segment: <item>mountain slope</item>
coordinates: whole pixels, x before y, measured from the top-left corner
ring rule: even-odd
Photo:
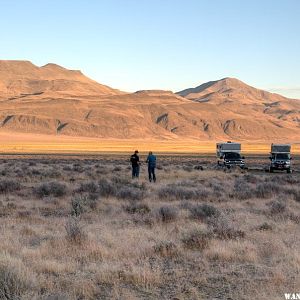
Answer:
[[[121,92],[100,84],[84,76],[80,71],[68,70],[55,64],[48,64],[42,67],[38,67],[28,61],[2,61],[0,63],[0,99],[7,98],[13,98],[22,97],[28,95],[46,94],[51,96],[68,95],[96,95],[121,94]]]
[[[86,77],[80,71],[71,71],[53,64],[49,64],[39,68],[28,62],[18,62],[0,61],[0,132],[14,132],[81,137],[90,137],[124,139],[170,139],[225,140],[274,141],[300,141],[300,100],[294,100],[253,88],[236,79],[228,78],[216,81],[212,81],[195,88],[188,89],[175,94],[170,91],[153,90],[125,93],[97,83]]]

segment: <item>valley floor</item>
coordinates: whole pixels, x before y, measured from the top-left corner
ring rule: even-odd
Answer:
[[[215,168],[215,158],[211,156],[194,156],[188,155],[158,156],[157,183],[148,183],[146,164],[142,164],[140,181],[132,181],[127,155],[71,156],[0,156],[0,299],[209,299],[284,299],[284,293],[300,292],[300,256],[299,252],[300,206],[300,158],[296,155],[294,162],[296,172],[291,174],[281,173],[267,174],[258,168],[267,162],[264,156],[249,156],[249,171],[234,170],[226,172]]]
[[[90,154],[113,153],[119,154],[133,152],[136,148],[141,152],[146,152],[153,151],[161,153],[183,153],[198,154],[215,153],[216,147],[216,141],[203,141],[194,139],[158,140],[138,139],[140,140],[126,139],[103,139],[79,137],[75,137],[59,135],[55,136],[51,135],[31,134],[27,134],[11,132],[0,132],[0,142],[1,144],[0,153],[29,154],[79,154],[83,155]],[[271,142],[261,141],[242,141],[242,152],[245,154],[262,154],[269,155]],[[273,141],[279,143],[292,143],[292,152],[295,154],[300,154],[300,141]]]

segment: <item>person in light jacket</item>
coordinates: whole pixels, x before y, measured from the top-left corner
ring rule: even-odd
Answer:
[[[149,180],[151,183],[153,179],[153,182],[156,182],[155,167],[156,169],[156,156],[150,151],[146,161],[148,164],[148,168]]]

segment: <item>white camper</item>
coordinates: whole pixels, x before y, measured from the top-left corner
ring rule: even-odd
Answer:
[[[271,153],[290,153],[291,151],[291,145],[289,144],[273,144],[272,142],[271,147]]]
[[[233,166],[239,166],[240,168],[244,168],[245,166],[244,157],[241,157],[241,144],[228,141],[229,142],[221,142],[216,144],[216,153],[218,160],[218,165],[220,165],[229,168]]]
[[[271,153],[270,160],[270,164],[269,171],[272,172],[275,170],[280,170],[287,171],[287,173],[291,173],[292,172],[291,163],[291,155],[290,157],[291,149],[291,145],[289,144],[273,144],[272,142],[271,146],[271,150],[270,155]]]
[[[218,159],[226,153],[230,152],[241,153],[241,145],[240,143],[236,143],[228,141],[229,142],[225,142],[217,143],[216,146],[216,152]]]

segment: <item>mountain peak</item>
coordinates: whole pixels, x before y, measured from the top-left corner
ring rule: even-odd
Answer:
[[[48,63],[44,65],[40,68],[45,69],[56,69],[63,70],[67,70],[67,69],[57,64],[53,63]]]
[[[216,83],[220,83],[228,87],[238,88],[241,87],[249,87],[249,85],[248,85],[242,81],[236,78],[226,77],[216,81]]]
[[[84,76],[82,72],[79,70],[70,70],[59,65],[54,63],[47,63],[47,64],[41,67],[40,69],[49,71],[54,72],[56,72],[75,73],[78,75],[82,75]]]
[[[236,83],[245,84],[245,83],[238,79],[233,77],[226,77],[219,80],[217,80],[217,82],[221,82],[232,83]]]
[[[210,92],[215,91],[213,92],[220,91],[229,89],[250,88],[250,86],[249,86],[243,82],[235,78],[227,77],[221,79],[204,83],[194,88],[190,88],[179,92],[177,94],[184,97],[192,93],[200,93],[206,90]]]
[[[232,101],[237,101],[245,103],[253,103],[255,102],[260,104],[262,100],[266,102],[273,101],[277,101],[281,99],[286,99],[282,96],[278,95],[267,92],[250,86],[238,79],[229,77],[226,77],[221,79],[213,81],[208,82],[200,85],[194,88],[190,88],[179,92],[177,94],[188,99],[195,101],[203,102],[207,102],[213,99],[217,99],[221,103],[226,99],[227,103],[229,98],[231,102]]]

